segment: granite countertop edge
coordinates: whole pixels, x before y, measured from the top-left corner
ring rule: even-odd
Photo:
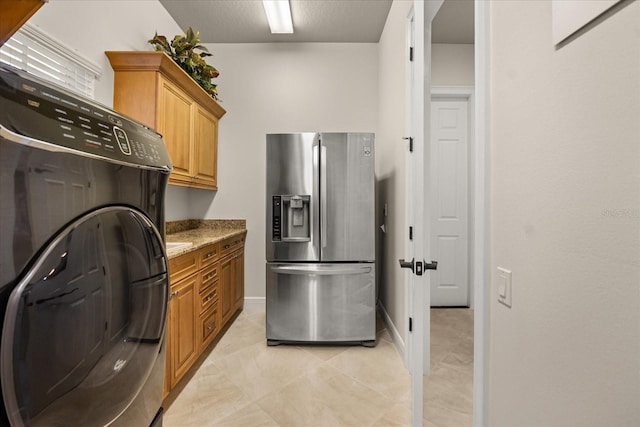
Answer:
[[[247,232],[245,220],[200,220],[201,223],[197,224],[195,228],[184,229],[176,228],[175,224],[167,223],[167,233],[165,238],[166,242],[172,243],[179,242],[189,242],[193,245],[183,248],[171,250],[166,256],[170,259],[198,250],[208,245],[213,244],[228,238],[245,234]],[[181,230],[174,232],[169,231]]]

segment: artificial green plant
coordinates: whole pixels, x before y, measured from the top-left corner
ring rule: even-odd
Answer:
[[[165,36],[159,35],[156,32],[153,38],[148,41],[149,44],[153,45],[156,51],[162,51],[166,53],[184,70],[215,100],[219,100],[218,96],[217,87],[211,80],[219,76],[218,70],[207,63],[203,58],[212,55],[205,46],[200,45],[200,35],[198,31],[194,32],[190,26],[185,34],[176,35],[170,44]],[[198,49],[199,53],[194,50]]]

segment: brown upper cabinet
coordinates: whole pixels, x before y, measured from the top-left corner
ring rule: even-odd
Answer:
[[[0,47],[29,19],[47,0],[0,0]]]
[[[155,129],[162,134],[173,164],[173,171],[168,182],[177,185],[206,189],[217,190],[217,167],[218,121],[227,112],[165,53],[152,51],[134,51],[120,52],[111,51],[105,52],[114,70],[114,109],[123,113]]]

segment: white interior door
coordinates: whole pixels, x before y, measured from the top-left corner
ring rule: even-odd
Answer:
[[[427,270],[427,263],[431,261],[430,246],[430,201],[426,195],[431,177],[430,172],[430,151],[429,147],[430,131],[431,73],[431,22],[444,0],[425,2],[421,0],[414,0],[414,5],[407,22],[408,33],[407,72],[408,104],[408,130],[412,145],[407,158],[407,182],[406,186],[407,214],[409,225],[412,229],[412,238],[408,239],[407,255],[411,257],[411,271],[407,270],[407,306],[410,319],[407,341],[411,376],[412,426],[423,426],[423,376],[429,372],[430,359],[430,275],[432,270]],[[405,267],[408,267],[408,257],[405,261]]]
[[[431,306],[469,306],[469,282],[468,195],[468,141],[469,137],[468,120],[468,99],[434,99],[431,103],[431,138],[430,142],[431,156],[431,185],[429,193],[431,198],[431,256],[439,261],[438,268],[431,276]]]
[[[404,138],[408,140],[406,155],[406,218],[408,227],[405,251],[404,268],[411,267],[405,271],[405,277],[407,301],[407,310],[409,317],[409,323],[407,339],[408,366],[411,374],[411,381],[412,427],[421,426],[423,422],[423,357],[429,358],[428,332],[429,328],[425,323],[424,296],[430,294],[423,289],[425,276],[420,277],[415,275],[415,258],[420,256],[421,251],[418,247],[421,243],[416,225],[421,217],[422,197],[422,187],[418,177],[422,167],[417,145],[419,139],[420,129],[418,125],[420,119],[419,72],[416,55],[416,19],[420,10],[420,5],[415,4],[407,19],[407,99],[408,109],[407,132],[409,136]],[[424,349],[428,350],[425,357]],[[425,330],[427,335],[425,344]],[[427,315],[426,322],[430,321]]]

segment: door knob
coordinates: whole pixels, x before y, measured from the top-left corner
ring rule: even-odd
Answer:
[[[427,270],[437,270],[437,268],[438,262],[432,260],[431,263],[427,263],[426,261],[422,262],[424,263],[424,269]]]
[[[399,259],[400,267],[403,268],[407,268],[411,269],[412,272],[414,272],[414,264],[415,258],[411,258],[413,259],[410,261],[406,261],[403,259]]]
[[[427,263],[426,261],[419,261],[415,264],[415,257],[410,261],[406,261],[403,259],[399,259],[400,267],[403,268],[407,268],[411,269],[411,271],[417,275],[421,276],[424,270],[437,270],[438,261],[431,261],[431,263]]]

